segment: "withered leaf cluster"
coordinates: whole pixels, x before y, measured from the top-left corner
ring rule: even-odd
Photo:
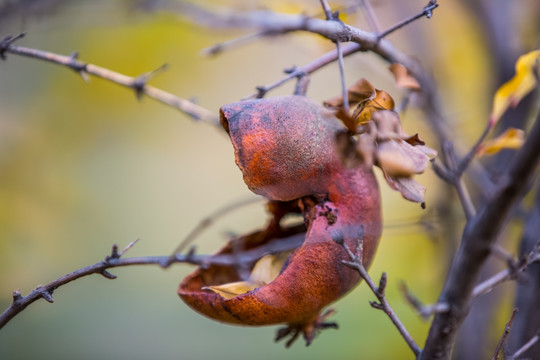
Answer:
[[[335,111],[335,115],[341,120],[347,129],[337,135],[336,144],[344,166],[349,167],[377,165],[381,169],[387,182],[391,188],[400,192],[405,199],[423,204],[424,200],[425,187],[414,180],[413,176],[424,172],[430,160],[437,155],[436,151],[426,146],[417,134],[410,136],[403,130],[400,117],[394,110],[395,103],[392,97],[386,92],[376,88],[367,80],[362,78],[348,90],[348,99],[352,109],[348,111],[343,108],[343,97],[337,97],[324,102],[324,106]],[[414,79],[400,68],[396,66],[392,69],[398,81],[402,82],[403,86],[416,91],[420,89]]]

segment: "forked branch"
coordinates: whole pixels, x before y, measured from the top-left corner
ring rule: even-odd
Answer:
[[[371,306],[376,309],[381,310],[388,316],[410,348],[415,355],[415,356],[419,356],[422,351],[409,333],[406,328],[390,305],[386,298],[385,291],[387,280],[386,273],[383,273],[378,286],[375,284],[367,272],[362,263],[362,255],[356,256],[344,242],[340,242],[347,252],[351,260],[352,261],[343,261],[344,264],[357,271],[377,298],[379,302],[370,302]]]

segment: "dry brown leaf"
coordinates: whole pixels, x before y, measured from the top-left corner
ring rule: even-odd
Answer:
[[[402,139],[402,134],[401,121],[398,114],[392,111],[377,111],[373,116],[373,121],[375,122],[377,129],[377,140],[398,139]]]
[[[349,88],[347,94],[350,106],[353,106],[361,102],[366,100],[375,98],[376,94],[376,90],[370,82],[364,78],[362,78],[357,82]],[[343,96],[337,96],[337,97],[324,101],[323,104],[326,107],[337,109],[343,107]]]
[[[406,177],[396,178],[388,176],[383,170],[383,173],[388,184],[391,188],[400,192],[404,198],[410,201],[421,203],[424,204],[424,197],[426,189],[424,186],[415,181],[412,177]]]
[[[410,75],[407,69],[401,64],[397,63],[394,63],[389,66],[389,70],[391,71],[394,76],[397,86],[399,87],[417,91],[421,90],[420,86],[416,79]]]
[[[395,177],[409,177],[415,174],[423,173],[427,167],[429,159],[422,151],[402,140],[388,140],[379,144],[376,155],[378,165],[388,176]]]
[[[415,135],[402,139],[411,145],[415,146],[418,145],[425,145],[425,142],[421,139],[420,138],[418,133],[415,134]]]
[[[343,107],[340,107],[335,114],[336,117],[341,120],[350,133],[355,134],[356,134],[358,129],[358,125],[356,119],[349,114],[351,113],[346,112]]]

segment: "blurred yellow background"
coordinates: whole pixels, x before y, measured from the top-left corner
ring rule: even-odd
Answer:
[[[93,77],[88,84],[69,69],[8,54],[7,61],[0,62],[0,309],[8,307],[12,291],[19,288],[24,295],[36,287],[71,271],[104,259],[113,244],[123,247],[135,239],[141,240],[126,256],[168,255],[199,221],[223,205],[253,196],[243,183],[227,135],[146,97],[138,103],[133,92]],[[308,349],[300,341],[289,350],[272,342],[276,327],[246,328],[220,324],[194,313],[175,295],[179,281],[194,268],[189,265],[177,265],[165,270],[155,266],[112,269],[119,278],[111,281],[94,274],[56,290],[54,305],[38,300],[0,331],[0,359],[212,359],[329,359],[407,359],[414,358],[387,317],[367,304],[375,298],[363,284],[334,306],[340,329],[323,331]],[[216,113],[220,106],[251,94],[255,87],[282,78],[282,69],[307,63],[332,48],[331,43],[313,35],[301,33],[257,40],[211,59],[200,55],[201,48],[250,32],[199,26],[176,14],[136,11],[130,1],[64,1],[55,9],[35,15],[17,13],[0,21],[0,37],[26,30],[27,36],[16,44],[67,55],[78,50],[81,59],[134,77],[168,63],[170,68],[149,83],[185,98],[195,97],[198,103]],[[433,70],[441,84],[450,114],[466,143],[471,143],[483,126],[490,104],[490,62],[474,21],[457,3],[443,3],[431,20],[421,19],[390,39],[406,53],[419,55]],[[430,171],[417,179],[428,187],[426,211],[408,202],[381,182],[386,229],[370,273],[376,281],[384,270],[388,272],[388,300],[421,346],[429,329],[397,291],[401,279],[424,301],[435,302],[448,264],[443,242],[431,239],[415,222],[437,201],[440,183]],[[260,203],[230,214],[203,234],[197,241],[199,253],[210,253],[225,243],[227,232],[242,233],[260,227],[265,221],[265,210]],[[345,60],[348,85],[363,76],[399,101],[402,97],[384,63],[373,55],[360,53]],[[278,11],[318,13],[318,1],[199,1],[202,6],[247,10],[268,7]],[[307,95],[319,101],[339,94],[338,66],[333,64],[313,75]],[[423,1],[407,1],[406,5],[373,2],[385,27],[423,7]],[[403,121],[408,133],[420,132],[429,145],[437,145],[416,110],[408,111]],[[365,28],[362,15],[347,15],[347,21]],[[286,85],[268,95],[290,94],[293,84]],[[413,35],[422,34],[422,44]]]

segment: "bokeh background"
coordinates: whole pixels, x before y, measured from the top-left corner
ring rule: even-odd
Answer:
[[[7,54],[7,60],[0,63],[0,308],[6,309],[16,288],[24,294],[68,272],[103,259],[114,243],[122,247],[140,238],[127,256],[167,255],[206,216],[222,206],[251,197],[234,162],[232,147],[224,133],[147,98],[137,101],[132,91],[93,77],[88,84],[70,70],[40,61]],[[308,349],[300,341],[289,350],[272,342],[276,327],[246,328],[220,324],[194,313],[175,295],[179,281],[194,268],[189,265],[177,265],[165,270],[153,265],[113,269],[118,278],[112,281],[93,274],[56,290],[54,305],[38,300],[0,331],[0,359],[212,359],[329,359],[412,359],[406,344],[384,314],[371,308],[367,301],[375,299],[364,284],[333,306],[341,329],[324,331]],[[27,36],[17,44],[66,55],[78,50],[81,59],[134,77],[168,63],[168,71],[151,80],[151,84],[185,98],[193,98],[203,106],[217,113],[220,106],[251,94],[255,87],[281,78],[283,69],[309,62],[332,48],[333,44],[317,36],[301,33],[256,40],[210,59],[199,52],[206,47],[251,32],[202,23],[193,13],[141,7],[137,1],[106,0],[84,1],[0,1],[0,37],[26,30]],[[431,20],[421,19],[391,37],[398,48],[415,56],[432,69],[444,95],[446,112],[463,143],[472,144],[487,119],[492,94],[499,81],[497,59],[475,13],[463,2],[443,2]],[[429,327],[404,300],[398,288],[402,279],[424,302],[436,302],[454,245],[447,243],[437,205],[446,200],[450,193],[430,171],[417,179],[428,187],[426,210],[406,201],[381,181],[385,223],[382,241],[370,272],[376,280],[384,270],[389,275],[388,294],[391,303],[418,343],[422,345]],[[261,203],[228,214],[197,239],[198,252],[209,253],[222,246],[229,233],[241,233],[262,227],[267,216]],[[360,53],[345,59],[348,85],[364,76],[399,101],[404,93],[395,87],[386,63],[372,55]],[[263,9],[295,13],[320,14],[319,1],[204,1],[193,2],[225,16],[236,12]],[[537,23],[531,13],[539,9],[535,1],[521,1],[513,6],[512,51],[534,48],[538,42]],[[319,102],[339,94],[339,71],[336,63],[312,75],[308,95]],[[372,1],[384,28],[423,8],[424,1]],[[403,116],[405,129],[410,133],[419,132],[429,145],[438,147],[419,111],[411,108]],[[512,289],[511,284],[500,298],[500,309],[488,337],[496,341],[508,316]],[[444,215],[458,234],[462,221],[459,206]],[[360,11],[344,15],[346,21],[366,29],[365,19]],[[292,83],[270,93],[274,95],[292,93]]]

